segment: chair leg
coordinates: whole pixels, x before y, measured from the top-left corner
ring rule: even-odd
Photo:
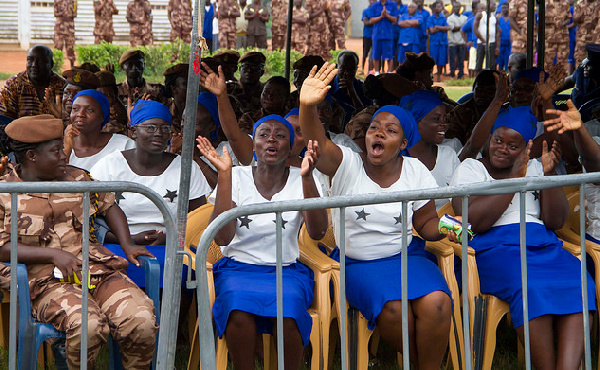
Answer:
[[[323,340],[322,341],[323,332],[321,329],[321,323],[318,311],[312,311],[310,312],[313,324],[310,336],[310,343],[312,348],[311,363],[311,370],[322,370],[325,363],[325,359],[323,354],[328,351],[321,347]]]
[[[226,342],[224,335],[223,337],[218,339],[217,342],[217,346],[216,359],[217,369],[220,370],[227,370],[228,350]]]
[[[509,307],[507,303],[493,296],[489,296],[487,312],[487,319],[485,325],[484,353],[483,356],[483,369],[486,370],[491,369],[496,345],[496,335],[497,327],[500,321],[509,311]]]
[[[367,369],[369,361],[369,340],[374,332],[367,328],[368,322],[363,315],[359,313],[357,327],[358,325],[357,346],[357,369]]]
[[[199,368],[200,364],[199,342],[199,333],[198,320],[196,317],[194,330],[189,332],[194,334],[191,335],[190,348],[190,354],[188,359],[188,363],[187,370],[195,370]]]

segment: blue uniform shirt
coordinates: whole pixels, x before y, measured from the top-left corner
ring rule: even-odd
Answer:
[[[569,39],[573,41],[576,39],[576,33],[577,27],[572,27],[569,31]],[[573,17],[574,7],[572,6],[570,6],[570,10],[571,18],[570,22],[567,24],[569,25],[573,23]]]
[[[402,28],[398,27],[400,30],[400,35],[398,43],[401,44],[418,44],[420,35],[419,31],[419,27],[412,27]],[[414,20],[414,19],[418,20],[420,25],[422,21],[420,17],[416,14],[413,16],[411,16],[407,13],[400,16],[399,20]]]
[[[468,18],[468,19],[461,29],[462,31],[466,33],[467,37],[467,42],[473,42],[473,47],[477,47],[477,38],[474,33],[473,30],[474,16],[472,16]]]
[[[430,14],[427,10],[423,9],[421,10],[417,10],[416,14],[420,17],[422,21],[420,24],[420,33],[421,37],[427,37],[427,20],[430,16]]]
[[[397,16],[399,17],[403,15],[403,14],[407,14],[408,10],[408,6],[404,4],[403,4],[399,6],[398,7],[398,11]],[[399,26],[398,28],[395,24],[394,29],[394,40],[398,41],[401,30]]]
[[[373,32],[372,36],[373,40],[393,40],[394,25],[386,18],[382,18],[379,22],[375,23],[373,27]],[[381,16],[381,13],[385,7],[389,16],[398,16],[398,9],[396,3],[392,1],[388,0],[385,5],[378,1],[370,6],[368,13],[370,18],[377,17]]]
[[[373,31],[373,26],[364,26],[363,29],[363,37],[370,38],[372,37]],[[369,12],[369,8],[367,8],[363,10],[362,15],[362,19],[366,18],[370,18]]]
[[[210,7],[208,11],[207,12],[205,8],[205,15],[203,27],[203,31],[202,36],[207,39],[212,39],[213,37],[213,19],[215,14],[214,10],[214,6],[210,2]]]
[[[439,32],[430,34],[430,45],[448,45],[448,39],[447,32]],[[441,12],[438,16],[432,15],[427,20],[427,28],[435,26],[448,26],[447,20],[445,16]]]
[[[504,17],[500,16],[499,18],[498,16],[498,21],[499,27],[501,31],[501,37],[500,41],[501,45],[507,45],[511,44],[510,31],[511,28],[508,20],[504,20]]]

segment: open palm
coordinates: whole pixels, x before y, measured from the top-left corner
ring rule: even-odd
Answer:
[[[317,66],[313,66],[308,76],[303,83],[300,92],[300,104],[307,105],[316,105],[325,99],[326,94],[330,88],[330,83],[338,72],[334,64],[325,63],[317,72]]]
[[[580,113],[574,105],[570,98],[567,102],[568,110],[566,111],[559,110],[553,109],[547,109],[546,112],[548,114],[555,115],[559,116],[556,118],[550,119],[543,122],[546,127],[547,131],[553,131],[558,130],[559,135],[567,131],[571,131],[578,130],[582,124],[581,117]]]
[[[223,148],[223,154],[224,155],[220,156],[207,138],[198,135],[197,142],[197,146],[202,154],[217,170],[219,172],[229,171],[233,166],[232,160],[229,154],[228,148],[226,147]]]
[[[200,82],[201,86],[216,96],[219,96],[226,93],[227,89],[224,75],[220,66],[218,68],[218,74],[211,69],[204,63],[202,63],[203,69],[200,70]],[[206,71],[202,70],[205,69]]]

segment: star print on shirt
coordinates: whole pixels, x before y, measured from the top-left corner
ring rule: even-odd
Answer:
[[[177,191],[171,191],[167,189],[166,188],[166,193],[164,196],[163,194],[163,198],[169,199],[172,204],[173,202],[175,197],[177,197]]]
[[[403,222],[402,219],[402,214],[398,214],[400,215],[397,217],[392,217],[396,220],[395,224],[398,224]]]
[[[250,219],[247,215],[245,216],[239,217],[238,219],[240,222],[240,228],[243,227],[247,227],[245,228],[249,229],[249,224],[254,220]]]
[[[126,198],[124,197],[122,192],[116,192],[115,195],[115,200],[118,205],[120,202],[120,200],[124,200]]]
[[[285,224],[289,221],[287,221],[282,218],[282,228],[285,229]],[[273,220],[274,223],[276,223],[276,220]]]
[[[357,213],[357,218],[356,220],[362,219],[366,221],[366,217],[371,214],[366,212],[365,212],[364,208],[360,211],[355,211],[356,215]]]
[[[540,199],[540,196],[541,194],[539,190],[535,190],[537,191],[533,191],[532,193],[534,197],[534,201],[536,201]]]

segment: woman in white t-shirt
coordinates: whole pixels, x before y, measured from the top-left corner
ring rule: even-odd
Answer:
[[[224,256],[213,267],[216,299],[213,308],[213,315],[219,337],[224,335],[235,368],[254,369],[254,352],[257,333],[271,333],[274,328],[276,313],[276,239],[274,214],[268,213],[240,217],[223,227],[215,237],[215,242],[220,245]],[[207,201],[214,204],[211,221],[223,212],[238,206],[273,201],[309,198],[321,196],[312,173],[314,165],[318,158],[317,144],[310,143],[301,168],[288,167],[286,163],[294,142],[294,129],[282,116],[269,115],[256,122],[253,131],[256,166],[233,166],[227,149],[220,157],[208,139],[199,137],[198,146],[202,153],[218,169],[218,185]],[[308,343],[312,322],[307,310],[313,300],[313,285],[312,272],[299,262],[298,232],[304,220],[310,237],[317,239],[322,238],[327,230],[327,214],[325,210],[282,212],[283,279],[284,353],[286,368],[299,368],[302,359],[303,347]]]
[[[136,140],[136,148],[123,151],[116,151],[101,159],[90,171],[94,178],[101,181],[129,181],[144,185],[158,193],[175,217],[177,210],[181,157],[164,151],[171,136],[171,117],[168,107],[158,102],[139,100],[131,112],[132,137]],[[117,201],[125,213],[134,244],[145,245],[161,262],[161,266],[164,259],[164,247],[166,239],[163,216],[156,206],[142,194],[134,193],[117,193]],[[205,196],[210,192],[210,188],[196,163],[192,161],[189,196],[189,212],[206,203]],[[110,244],[117,242],[109,232],[104,239],[107,247],[117,254],[123,253],[118,245]],[[127,274],[137,283],[143,283],[143,272],[131,267]]]
[[[69,159],[69,164],[89,171],[100,159],[114,152],[133,148],[135,144],[133,140],[124,135],[102,132],[102,127],[108,123],[110,116],[110,108],[108,100],[104,94],[95,90],[83,90],[73,98],[72,109],[70,117],[71,124],[67,128],[65,132],[65,153]]]
[[[369,328],[378,327],[382,338],[398,351],[402,351],[401,263],[402,223],[406,221],[408,231],[414,227],[425,240],[438,240],[443,237],[438,230],[438,219],[433,201],[408,201],[408,214],[401,215],[401,203],[381,204],[345,208],[346,280],[346,295],[350,306],[359,309],[369,322]],[[365,153],[356,153],[347,148],[336,145],[326,138],[323,126],[319,123],[316,105],[325,98],[331,81],[337,72],[332,65],[326,64],[316,73],[316,66],[304,82],[300,96],[300,122],[305,140],[318,140],[322,156],[316,166],[318,170],[332,179],[331,195],[348,195],[391,192],[438,187],[428,169],[417,158],[401,157],[402,150],[416,143],[417,125],[409,112],[397,106],[390,105],[380,108],[374,115],[365,137],[366,149]],[[409,327],[411,359],[419,369],[439,368],[447,348],[450,328],[452,303],[448,287],[438,267],[424,255],[424,249],[413,242],[415,238],[409,233],[408,238],[408,269]],[[332,211],[336,241],[340,244],[339,208]]]
[[[536,369],[578,369],[582,358],[584,343],[580,262],[577,258],[562,248],[562,243],[552,231],[561,228],[568,215],[568,205],[561,187],[530,192],[525,195],[527,255],[528,309],[531,344],[531,359]],[[520,256],[520,194],[509,193],[493,195],[469,197],[469,219],[476,234],[470,244],[474,249],[478,267],[481,292],[491,294],[508,302],[512,320],[520,341],[524,343],[524,326]],[[511,107],[500,112],[493,125],[488,157],[478,159],[466,159],[458,168],[450,185],[458,185],[512,178],[548,176],[555,175],[560,156],[556,141],[550,152],[545,141],[540,160],[528,158],[536,130],[537,120],[528,107]],[[595,310],[595,287],[591,276],[587,274],[589,310]],[[456,214],[462,214],[462,203],[460,198],[454,198],[453,204]]]

